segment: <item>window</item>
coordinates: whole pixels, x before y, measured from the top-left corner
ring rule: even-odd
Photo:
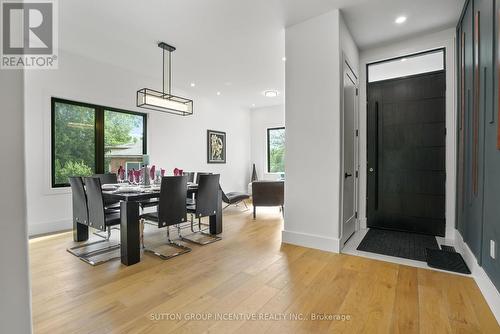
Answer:
[[[146,153],[146,114],[138,113],[60,99],[52,98],[52,187],[68,187],[68,176],[87,176],[98,173],[112,172],[116,173],[120,165],[125,166],[127,162],[140,164],[142,160],[142,155]]]
[[[268,166],[267,169],[268,173],[284,173],[285,169],[284,163],[285,143],[285,127],[280,127],[278,128],[271,128],[267,129],[267,162]]]
[[[431,72],[445,70],[445,53],[444,49],[439,49],[401,57],[374,63],[368,65],[368,82],[373,82],[408,76]]]
[[[135,163],[132,168],[139,169],[142,164],[143,155],[145,152],[143,138],[143,130],[144,116],[142,115],[121,112],[113,110],[104,109],[104,135],[105,171],[111,173],[116,173],[121,165],[126,168],[126,172],[128,172],[127,164]]]

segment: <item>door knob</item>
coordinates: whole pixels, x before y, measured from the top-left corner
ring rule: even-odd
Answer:
[[[374,169],[373,168],[369,168],[369,172],[374,172]]]
[[[352,174],[348,173],[345,173],[344,177],[345,175],[345,178],[352,177]]]

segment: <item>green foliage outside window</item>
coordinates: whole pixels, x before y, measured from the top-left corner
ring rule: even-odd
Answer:
[[[268,173],[284,173],[285,169],[285,162],[284,158],[285,150],[285,128],[278,128],[274,129],[268,129]]]
[[[54,119],[54,138],[55,160],[54,164],[55,170],[55,184],[64,184],[68,183],[68,176],[85,176],[92,175],[95,170],[95,110],[92,108],[56,102],[55,104]]]
[[[67,185],[69,176],[89,176],[96,173],[96,114],[104,111],[104,150],[107,155],[115,146],[134,144],[140,139],[138,155],[142,155],[143,124],[144,116],[114,111],[110,111],[97,107],[55,101],[53,113],[54,158],[53,165],[54,185]],[[106,156],[105,163],[109,163],[110,158]]]

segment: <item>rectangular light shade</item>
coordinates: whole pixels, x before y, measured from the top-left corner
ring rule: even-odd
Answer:
[[[184,116],[193,115],[193,101],[188,99],[176,96],[145,88],[137,91],[137,107],[139,107]]]

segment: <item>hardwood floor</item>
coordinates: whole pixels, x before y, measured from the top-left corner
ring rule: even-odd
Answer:
[[[92,268],[64,250],[73,245],[71,232],[34,239],[30,244],[34,333],[41,333],[265,333],[445,333],[500,333],[500,328],[472,278],[345,255],[335,254],[289,245],[281,244],[282,219],[277,209],[259,213],[256,222],[251,219],[251,210],[244,212],[237,208],[230,208],[225,215],[223,240],[203,247],[192,246],[191,253],[166,261],[149,254],[144,255],[140,264],[125,268],[118,260]],[[160,236],[157,228],[149,228],[146,241]],[[299,318],[323,315],[327,318],[313,321]],[[245,319],[250,315],[272,317],[272,319]],[[220,321],[207,317],[216,315],[227,317]],[[327,317],[342,315],[349,319],[340,320]],[[295,320],[278,319],[295,315]],[[231,320],[230,316],[241,318]]]

